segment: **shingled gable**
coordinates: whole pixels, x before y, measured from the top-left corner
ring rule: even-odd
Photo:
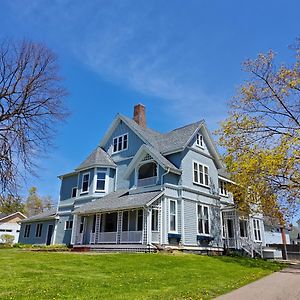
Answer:
[[[155,161],[165,169],[176,174],[181,174],[181,171],[155,149],[152,147],[148,145],[142,145],[128,166],[124,174],[124,177],[127,178],[129,177],[135,167],[137,162],[139,162],[140,159],[147,154],[151,155]]]
[[[117,166],[116,165],[111,158],[101,147],[97,146],[97,147],[80,165],[74,170],[80,170],[85,169],[89,167],[101,166],[104,167],[110,167],[114,168]]]

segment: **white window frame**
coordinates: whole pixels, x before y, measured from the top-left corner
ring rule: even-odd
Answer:
[[[193,160],[192,163],[192,174],[193,182],[194,184],[206,187],[209,187],[210,183],[209,172],[209,167],[206,165],[197,161]],[[198,175],[197,176],[198,181],[199,182],[195,181],[195,172],[194,165],[197,164],[197,170],[196,170]],[[203,173],[203,183],[200,182],[201,173],[200,170],[200,166],[201,166],[203,170],[202,175]],[[205,172],[205,168],[207,168],[207,185],[205,182],[206,173]]]
[[[90,172],[87,172],[82,174],[81,190],[81,194],[88,193],[89,193],[90,183]],[[83,191],[83,185],[84,181],[83,180],[85,175],[88,175],[88,187],[86,191]]]
[[[173,199],[169,199],[169,223],[168,221],[169,225],[169,232],[172,233],[177,233],[178,231],[178,205],[177,200]],[[174,202],[175,202],[175,230],[171,230],[171,211],[170,209],[172,200]]]
[[[221,196],[228,197],[228,193],[227,186],[226,187],[227,183],[227,182],[221,179],[219,179],[219,193]]]
[[[101,171],[95,170],[96,174],[95,172],[95,192],[105,192],[106,190],[108,177],[107,175],[107,171]],[[97,189],[98,175],[98,173],[101,173],[105,175],[104,180],[104,189],[102,190]],[[100,180],[103,181],[103,179]]]
[[[66,219],[65,224],[64,230],[72,230],[73,226],[73,220],[67,220]],[[72,221],[72,226],[70,226],[70,225]]]
[[[78,190],[77,192],[77,187],[73,187],[71,193],[71,198],[76,198],[77,196]],[[74,197],[73,196],[73,190],[76,189],[76,193]]]
[[[196,136],[196,146],[202,148],[200,149],[204,149],[204,142],[203,135],[202,135],[199,133],[197,133]]]
[[[253,231],[254,241],[258,242],[262,242],[262,232],[260,224],[261,223],[259,219],[253,219]],[[258,237],[260,237],[260,239],[256,239],[256,235]]]
[[[196,213],[197,225],[197,234],[199,235],[206,236],[210,236],[211,234],[211,229],[210,212],[210,207],[207,205],[201,203],[197,203]],[[201,207],[201,215],[204,216],[204,207],[208,208],[207,209],[208,217],[208,233],[200,233],[199,230],[199,207]],[[202,227],[205,232],[205,221],[202,217],[201,219],[202,223]]]
[[[157,208],[152,208],[151,213],[151,231],[154,232],[159,232],[159,209]],[[153,229],[153,228],[154,224],[156,228],[157,226],[157,229]],[[155,220],[155,222],[152,221]]]
[[[113,138],[112,141],[112,154],[118,153],[120,152],[128,149],[129,136],[128,133],[127,133],[120,135]],[[124,137],[127,136],[127,144],[125,149],[124,145]],[[117,142],[117,149],[115,152],[114,149],[115,139]],[[121,137],[121,144],[122,146],[120,150],[119,149],[119,140]]]

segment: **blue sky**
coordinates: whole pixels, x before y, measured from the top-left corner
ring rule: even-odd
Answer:
[[[40,169],[38,178],[29,178],[24,190],[35,184],[42,195],[51,195],[54,199],[58,200],[60,183],[57,175],[72,171],[96,146],[118,111],[131,117],[134,104],[140,102],[146,105],[148,126],[163,132],[203,118],[213,131],[227,115],[226,103],[235,94],[237,87],[247,78],[241,70],[242,62],[248,58],[254,58],[258,53],[272,49],[278,54],[278,62],[287,62],[293,59],[293,53],[287,49],[299,34],[300,17],[299,19],[300,2],[295,0],[285,2],[277,0],[269,1],[191,1],[160,1],[156,0],[116,1],[84,1],[2,0],[0,12],[1,25],[0,38],[27,39],[44,43],[58,55],[62,75],[69,93],[66,102],[71,114],[66,123],[59,127],[55,142],[56,147],[39,159]]]

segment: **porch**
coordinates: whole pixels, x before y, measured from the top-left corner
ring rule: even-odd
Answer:
[[[159,230],[159,218],[160,214],[157,208],[141,209],[136,209],[112,212],[99,213],[92,215],[87,215],[83,216],[77,215],[74,216],[73,241],[73,245],[116,245],[113,247],[118,248],[118,245],[148,245],[152,243],[158,243],[160,235]]]

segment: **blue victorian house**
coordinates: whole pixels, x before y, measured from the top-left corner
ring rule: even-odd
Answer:
[[[232,183],[224,171],[224,166],[217,148],[203,120],[163,133],[148,128],[146,122],[145,107],[139,104],[134,107],[134,119],[118,114],[95,149],[74,171],[58,176],[61,180],[60,199],[57,209],[22,221],[19,243],[36,244],[70,244],[74,247],[85,247],[100,251],[150,251],[167,247],[195,251],[223,251],[224,247],[244,250],[252,255],[265,245],[262,216],[239,217],[232,195],[227,190],[227,184]]]

